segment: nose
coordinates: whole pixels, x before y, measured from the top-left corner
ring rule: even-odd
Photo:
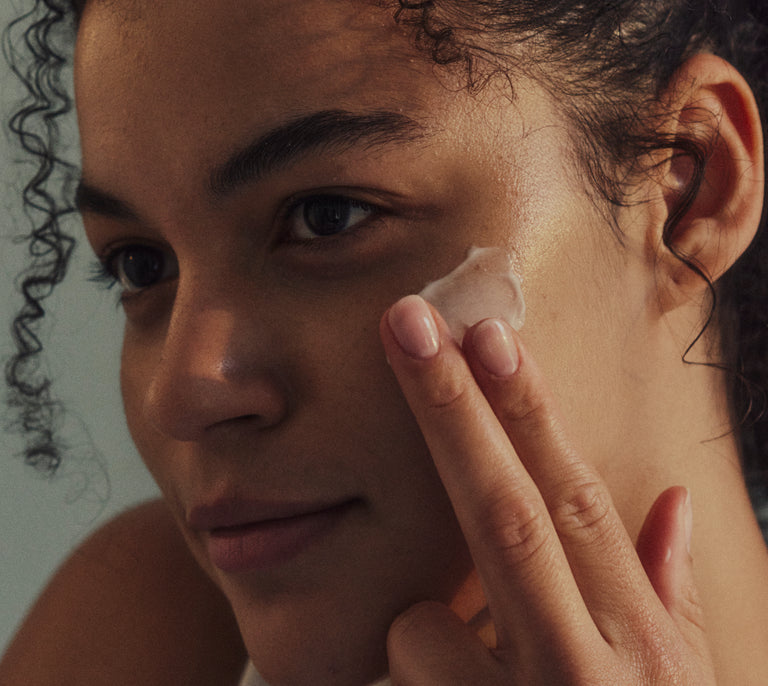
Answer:
[[[288,409],[285,386],[274,357],[278,348],[270,342],[268,333],[258,325],[253,304],[242,306],[233,301],[191,299],[186,305],[177,298],[157,361],[150,366],[153,370],[144,398],[143,411],[146,420],[164,435],[180,441],[197,441],[214,428],[247,420],[250,426],[264,429],[280,423]]]

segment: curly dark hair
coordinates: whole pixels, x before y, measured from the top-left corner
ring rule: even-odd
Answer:
[[[480,90],[492,77],[505,76],[512,86],[514,73],[531,76],[557,96],[573,122],[575,146],[596,197],[613,209],[627,203],[627,175],[648,152],[663,151],[691,158],[697,173],[664,230],[666,246],[676,225],[698,192],[708,155],[706,144],[689,135],[661,133],[653,111],[681,63],[696,52],[713,52],[735,65],[749,81],[764,115],[768,110],[768,22],[764,0],[537,0],[389,0],[398,21],[412,30],[416,43],[438,65],[464,67],[469,89]],[[25,460],[43,470],[56,470],[62,451],[54,431],[59,406],[51,396],[49,379],[40,373],[38,361],[42,346],[36,328],[44,313],[43,301],[64,276],[74,241],[60,229],[60,218],[73,210],[67,184],[76,170],[59,155],[58,119],[71,109],[71,100],[60,79],[67,57],[62,36],[74,37],[83,3],[78,0],[35,0],[33,7],[6,30],[3,44],[6,58],[29,92],[29,99],[9,122],[22,147],[38,161],[37,172],[24,189],[23,201],[36,225],[28,237],[32,263],[19,282],[25,303],[12,324],[17,353],[5,366],[11,404],[18,412],[17,426],[29,436]],[[712,363],[729,371],[729,396],[747,482],[755,497],[765,497],[768,466],[768,418],[766,414],[768,379],[768,233],[765,210],[757,237],[738,263],[712,287],[712,310],[707,325],[719,326],[723,358]],[[707,278],[693,258],[678,255],[690,268]]]
[[[27,238],[30,264],[17,280],[24,302],[12,323],[12,334],[17,353],[6,363],[5,374],[10,391],[7,402],[16,415],[8,426],[24,434],[26,440],[25,461],[43,472],[52,473],[59,467],[63,447],[56,434],[62,408],[51,392],[51,381],[40,368],[40,354],[43,348],[38,332],[38,325],[45,313],[43,303],[65,276],[76,241],[61,229],[61,219],[74,211],[73,203],[65,197],[78,170],[59,155],[59,120],[72,110],[72,99],[62,82],[62,71],[68,60],[66,46],[72,33],[73,5],[65,0],[37,0],[32,8],[9,25],[3,33],[3,52],[10,67],[27,89],[27,98],[10,120],[9,129],[16,135],[21,146],[37,163],[35,172],[23,189],[24,208],[33,228]]]

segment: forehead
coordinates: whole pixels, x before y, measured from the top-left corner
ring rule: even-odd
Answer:
[[[78,66],[84,69],[96,67],[103,75],[117,72],[125,79],[126,90],[151,81],[159,92],[180,80],[207,90],[223,90],[234,82],[245,80],[263,88],[266,78],[297,77],[310,71],[316,78],[326,77],[325,88],[335,80],[346,86],[364,86],[365,67],[386,58],[406,57],[407,41],[396,39],[403,34],[394,21],[392,11],[362,0],[261,0],[254,2],[196,0],[124,1],[107,2],[96,0],[89,4],[81,23],[77,53]]]
[[[188,141],[204,139],[211,145],[267,127],[292,116],[326,108],[412,110],[443,90],[432,72],[432,67],[394,20],[392,8],[361,0],[264,0],[244,2],[240,0],[132,0],[128,3],[95,1],[88,5],[80,26],[76,51],[76,90],[81,129],[98,138],[102,149],[112,141],[131,139],[133,146],[154,145],[156,151],[183,126]]]

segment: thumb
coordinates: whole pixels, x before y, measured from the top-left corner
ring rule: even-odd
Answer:
[[[663,492],[652,506],[645,520],[637,541],[637,551],[651,584],[688,644],[703,656],[709,654],[705,637],[703,609],[693,573],[693,562],[690,550],[692,527],[692,513],[690,492],[684,487],[672,487]]]
[[[501,683],[499,665],[493,655],[474,631],[446,606],[436,602],[420,602],[396,618],[389,630],[387,645],[391,681],[394,686],[451,686]]]

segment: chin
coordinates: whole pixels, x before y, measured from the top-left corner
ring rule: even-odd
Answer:
[[[368,621],[362,626],[354,621],[347,623],[342,612],[331,617],[291,610],[287,608],[276,608],[271,612],[238,619],[245,644],[252,661],[263,678],[272,686],[368,686],[387,674],[386,638],[390,620],[379,623]]]

